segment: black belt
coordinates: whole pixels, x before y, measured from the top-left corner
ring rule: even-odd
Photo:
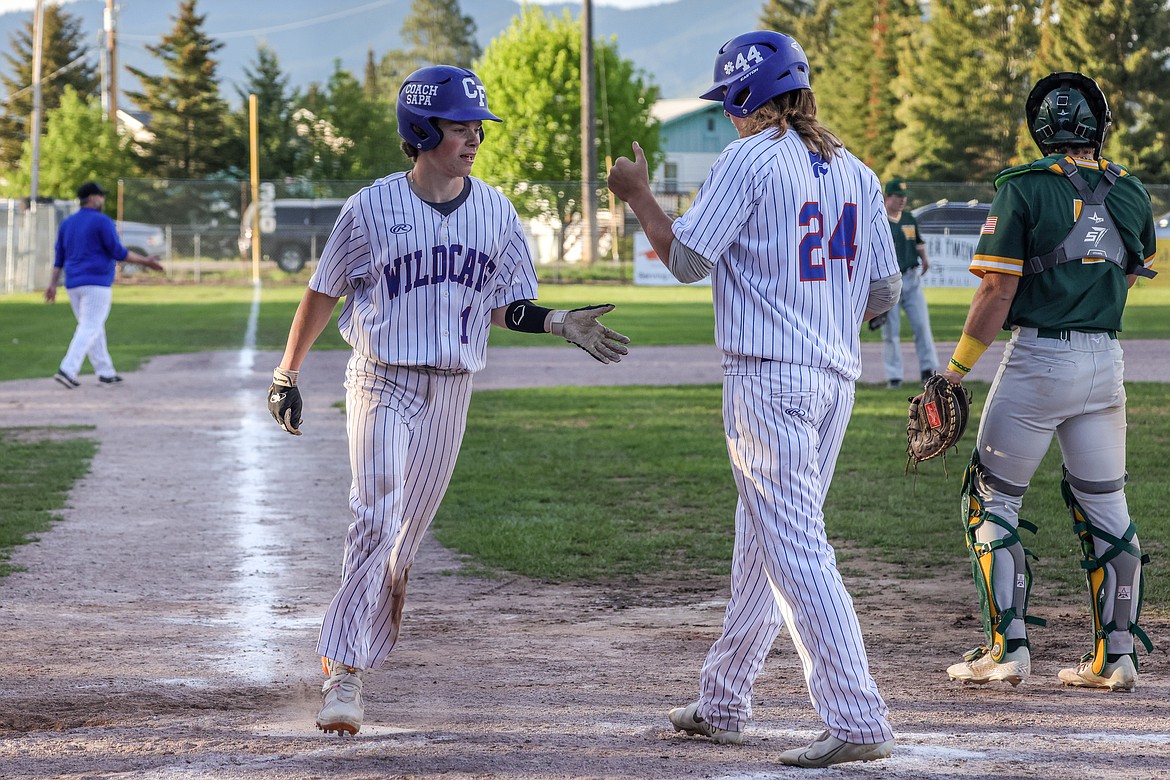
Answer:
[[[1059,329],[1037,328],[1037,338],[1064,340],[1069,340],[1072,333],[1077,332],[1089,333],[1082,331],[1078,331],[1067,329]],[[1103,333],[1111,339],[1116,339],[1116,331],[1112,330],[1096,331],[1095,333]]]

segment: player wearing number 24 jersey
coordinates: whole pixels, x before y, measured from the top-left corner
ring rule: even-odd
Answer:
[[[620,158],[610,172],[609,188],[632,207],[657,254],[680,281],[693,282],[712,273],[717,343],[723,354],[725,435],[738,492],[731,588],[722,634],[709,651],[701,672],[698,700],[669,714],[674,729],[726,743],[739,743],[752,713],[752,684],[781,628],[787,624],[800,658],[811,699],[827,730],[809,746],[782,752],[781,762],[810,768],[889,757],[894,742],[885,704],[870,673],[859,624],[825,534],[823,505],[854,401],[854,382],[861,372],[859,331],[862,321],[891,309],[898,297],[900,275],[878,178],[816,120],[816,105],[808,78],[809,64],[799,44],[790,36],[763,31],[744,34],[727,42],[716,57],[714,87],[701,97],[721,101],[741,137],[724,150],[687,213],[672,222],[653,199],[642,149],[634,143],[634,160]]]
[[[350,504],[354,519],[346,535],[341,585],[326,611],[317,646],[326,676],[316,726],[327,733],[356,734],[365,719],[362,691],[366,670],[380,668],[397,643],[411,564],[449,484],[465,429],[473,373],[484,366],[490,325],[562,336],[603,363],[620,361],[629,340],[597,322],[612,305],[555,311],[535,305],[537,281],[530,252],[514,207],[501,193],[469,175],[484,134],[483,121],[502,121],[488,110],[485,85],[469,70],[441,65],[422,68],[408,76],[398,93],[397,118],[404,151],[414,163],[411,171],[382,178],[350,197],[338,218],[293,321],[286,348],[269,389],[268,408],[283,430],[300,436],[302,406],[297,382],[301,364],[343,296],[339,330],[354,350],[346,370],[346,415],[352,477]]]

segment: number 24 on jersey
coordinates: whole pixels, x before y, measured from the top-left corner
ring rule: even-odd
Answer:
[[[806,202],[799,212],[800,226],[807,229],[799,245],[800,281],[826,281],[824,233],[824,221],[819,202]],[[852,203],[845,203],[828,240],[827,254],[828,260],[844,260],[847,264],[847,272],[851,280],[855,262],[856,250],[857,205]]]

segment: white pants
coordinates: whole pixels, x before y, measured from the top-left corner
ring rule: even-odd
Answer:
[[[354,519],[346,536],[341,586],[325,614],[318,644],[318,654],[342,664],[363,669],[379,668],[396,643],[407,572],[448,487],[462,441],[471,391],[471,374],[382,365],[356,355],[349,360],[346,377],[346,412],[352,476],[350,504]],[[391,598],[397,588],[399,598]]]
[[[834,737],[853,743],[874,743],[893,738],[885,704],[870,673],[861,632],[852,601],[842,581],[824,526],[823,505],[853,406],[854,384],[837,373],[769,361],[745,359],[728,368],[724,380],[724,416],[728,450],[739,495],[735,520],[735,542],[730,597],[721,635],[711,648],[701,671],[699,714],[718,728],[742,731],[750,718],[753,682],[782,626],[787,625],[801,661],[812,704]]]
[[[900,341],[901,310],[905,312],[914,336],[915,348],[920,374],[926,371],[937,372],[938,363],[921,276],[921,268],[917,267],[902,274],[902,288],[898,305],[890,311],[886,323],[882,326],[883,352],[883,364],[887,379],[901,381],[903,377],[903,365]]]
[[[113,377],[116,372],[108,351],[105,330],[105,324],[111,308],[112,298],[112,287],[96,285],[67,288],[68,297],[77,322],[76,328],[66,354],[60,365],[60,371],[76,379],[87,356],[95,372],[100,377]]]

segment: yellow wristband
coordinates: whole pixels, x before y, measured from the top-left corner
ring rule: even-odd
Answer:
[[[969,373],[979,358],[990,345],[984,344],[966,333],[963,333],[949,362],[949,368],[965,375]]]

